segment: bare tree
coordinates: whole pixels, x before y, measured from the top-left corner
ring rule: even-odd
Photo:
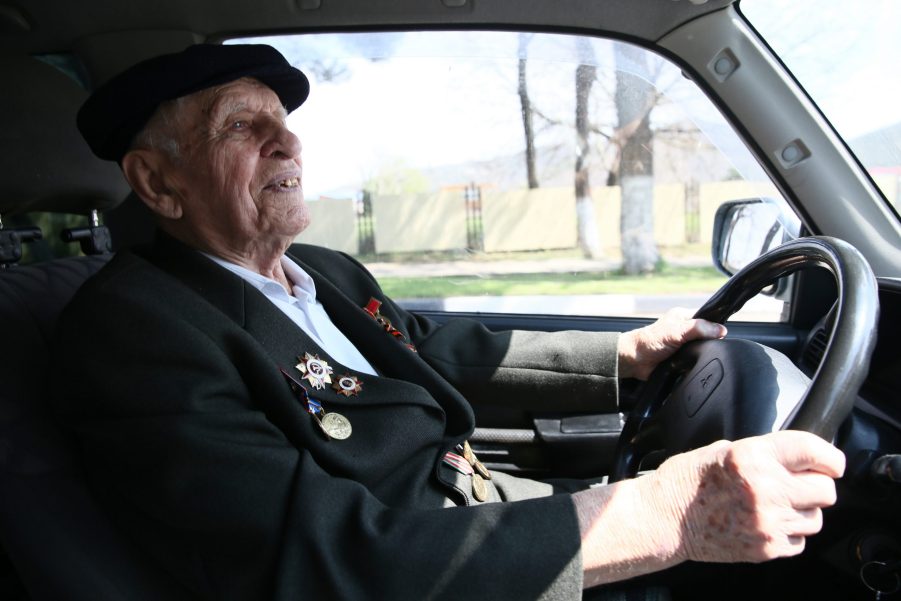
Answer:
[[[597,169],[598,156],[605,163],[602,184],[621,187],[621,244],[624,272],[631,274],[652,272],[659,266],[659,254],[654,236],[653,203],[654,181],[652,111],[664,95],[658,88],[663,61],[656,60],[642,49],[624,44],[614,44],[613,49],[616,75],[608,80],[602,79],[591,38],[577,38],[575,46],[578,62],[575,72],[575,122],[564,122],[545,114],[528,99],[525,85],[524,57],[528,41],[520,37],[520,98],[527,144],[526,161],[534,160],[534,129],[531,123],[532,118],[539,118],[548,126],[572,128],[575,134],[574,192],[576,197],[577,243],[585,258],[600,258],[602,251],[596,220],[596,208],[591,195],[591,169]],[[610,102],[611,113],[598,113],[598,94],[606,96]],[[592,146],[599,137],[603,139],[597,147]],[[594,122],[599,117],[607,122]]]
[[[594,205],[591,195],[588,162],[590,150],[589,138],[591,131],[588,115],[589,102],[592,88],[597,76],[596,61],[594,51],[588,38],[580,37],[577,41],[577,50],[580,64],[576,67],[575,78],[576,104],[575,113],[576,137],[577,141],[574,184],[576,201],[577,229],[577,244],[586,258],[598,258],[602,255],[597,228]]]
[[[518,36],[518,93],[521,107],[525,142],[525,155],[528,189],[534,189],[539,187],[536,169],[535,148],[533,122],[533,109],[529,95],[527,81],[527,58],[528,46],[533,34],[521,33]]]
[[[324,83],[341,83],[345,82],[349,79],[351,74],[349,68],[337,60],[327,60],[315,59],[307,62],[304,66],[304,70],[311,75],[318,81]]]
[[[648,273],[656,270],[659,260],[659,254],[654,237],[653,206],[653,135],[650,125],[651,112],[657,102],[657,95],[654,86],[645,79],[635,74],[636,66],[643,72],[647,72],[647,53],[636,47],[618,44],[615,54],[617,65],[615,100],[617,124],[614,140],[619,149],[617,179],[621,189],[621,220],[620,225],[623,271],[628,274]]]

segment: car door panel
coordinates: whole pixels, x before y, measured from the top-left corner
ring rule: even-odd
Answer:
[[[588,478],[603,476],[608,472],[625,416],[641,390],[642,383],[635,380],[623,380],[620,385],[620,413],[533,413],[500,407],[480,405],[475,407],[478,427],[472,438],[473,448],[488,468],[530,477],[562,476]],[[432,311],[416,311],[421,315],[441,323],[453,318],[463,317],[479,321],[492,331],[515,329],[537,331],[581,330],[603,332],[623,332],[650,324],[652,319],[476,313],[452,313]],[[739,322],[728,324],[729,336],[752,340],[776,349],[790,357],[797,356],[803,339],[802,332],[786,323],[762,323]]]

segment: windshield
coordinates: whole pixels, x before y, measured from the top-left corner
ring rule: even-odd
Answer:
[[[740,3],[741,10],[804,87],[868,171],[887,199],[898,209],[901,202],[901,83],[896,64],[901,52],[901,3],[896,0],[861,0],[854,2],[843,0],[745,0]]]
[[[230,40],[225,43],[264,43],[273,45],[311,76],[313,92],[302,110],[292,114],[288,121],[304,138],[305,154],[304,190],[308,199],[344,197],[402,178],[417,192],[489,178],[492,187],[502,190],[520,187],[526,176],[498,162],[519,150],[523,139],[522,95],[528,94],[535,121],[534,143],[552,155],[547,165],[538,165],[541,185],[572,181],[574,95],[571,90],[577,64],[588,63],[596,71],[590,124],[597,143],[588,159],[601,176],[609,171],[615,135],[617,74],[629,73],[654,89],[654,108],[648,115],[658,140],[667,136],[695,144],[699,138],[719,152],[717,165],[703,178],[768,180],[755,159],[699,89],[682,76],[678,68],[661,57],[617,41],[565,35],[480,31],[434,31],[291,35]],[[659,164],[655,179],[660,183],[683,182],[694,174],[682,164],[665,169]],[[531,85],[525,93],[517,80],[518,63],[527,64]],[[671,151],[666,157],[668,163],[677,163]],[[470,168],[479,163],[482,173]],[[766,192],[771,195],[776,191],[767,185]]]
[[[405,307],[421,310],[559,315],[656,316],[672,306],[698,308],[725,280],[712,261],[713,226],[721,206],[741,199],[766,198],[786,205],[742,141],[701,90],[664,57],[624,42],[587,36],[505,31],[416,31],[286,35],[253,40],[272,44],[311,77],[311,98],[287,120],[304,144],[304,190],[312,220],[297,241],[335,248],[359,258],[378,278],[386,292]],[[739,320],[782,320],[784,300],[762,297],[747,305]]]

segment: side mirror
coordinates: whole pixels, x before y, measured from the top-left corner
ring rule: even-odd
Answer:
[[[731,276],[764,253],[788,241],[799,237],[801,225],[799,220],[791,211],[784,209],[777,201],[767,198],[754,198],[726,202],[719,207],[715,215],[712,245],[713,261],[718,270],[726,275]]]
[[[761,255],[788,241],[799,237],[801,228],[800,220],[789,210],[773,199],[765,198],[753,198],[725,202],[719,207],[715,216],[712,245],[713,263],[719,271],[730,277]],[[790,284],[785,277],[763,290],[762,294],[782,298],[789,289]]]

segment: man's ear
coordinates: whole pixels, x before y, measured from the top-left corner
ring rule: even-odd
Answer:
[[[159,150],[137,149],[129,151],[122,159],[121,167],[126,179],[134,191],[153,212],[167,219],[177,219],[181,217],[183,210],[178,196],[167,184],[165,169],[169,166],[169,162]]]

